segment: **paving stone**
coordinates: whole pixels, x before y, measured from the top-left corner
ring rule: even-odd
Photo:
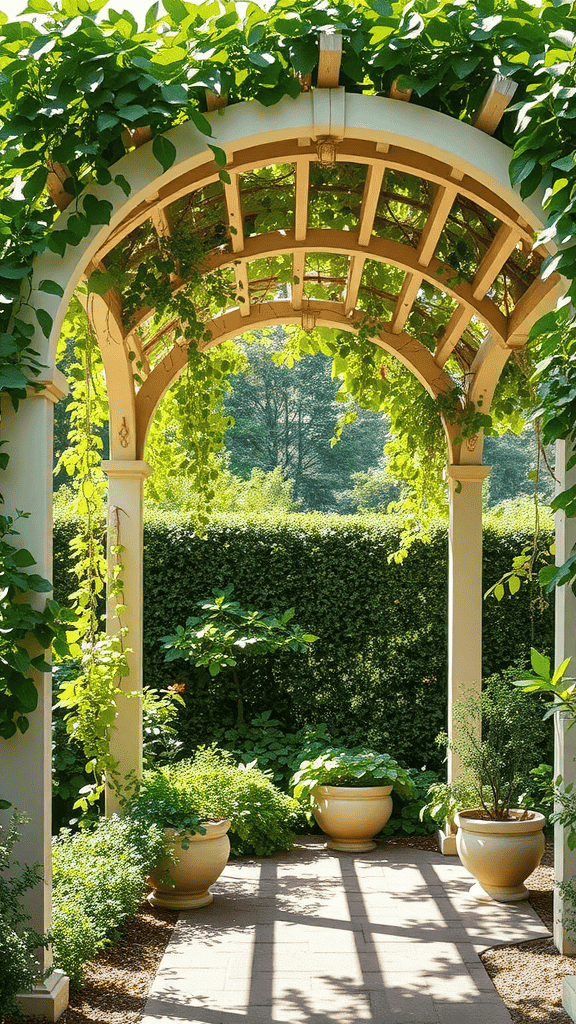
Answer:
[[[547,933],[529,907],[479,904],[467,894],[472,880],[459,863],[429,852],[380,848],[362,856],[325,851],[316,838],[301,841],[291,852],[262,861],[232,862],[214,888],[215,900],[210,906],[181,914],[152,988],[141,1024],[302,1024],[443,1024],[510,1024],[510,1017],[478,958],[478,951],[499,942],[516,941]]]
[[[511,1018],[509,1011],[501,1001],[498,1006],[492,1002],[488,1003],[477,1003],[471,1004],[463,1002],[446,1003],[435,1001],[435,1007],[440,1024],[510,1024]]]

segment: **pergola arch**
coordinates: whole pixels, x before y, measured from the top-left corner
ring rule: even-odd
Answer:
[[[187,346],[176,344],[164,358],[155,366],[138,392],[135,405],[137,443],[136,458],[143,459],[147,435],[152,419],[162,397],[187,366]],[[452,383],[447,374],[437,366],[429,350],[414,338],[405,333],[397,335],[381,330],[376,331],[371,341],[395,357],[409,369],[433,398],[450,390]],[[280,300],[256,306],[251,314],[249,325],[251,330],[301,323],[301,316],[289,302]],[[231,310],[208,322],[206,326],[212,332],[212,340],[203,346],[205,350],[237,337],[248,328],[240,310]],[[344,316],[338,303],[319,302],[315,306],[316,326],[340,329],[355,334],[362,320],[358,314],[348,317]],[[461,446],[452,444],[459,428],[454,424],[444,424],[450,460]]]
[[[254,260],[281,255],[292,260],[293,284],[288,297],[236,305],[211,318],[212,346],[254,327],[303,322],[305,314],[316,323],[355,332],[366,314],[359,300],[366,261],[393,266],[404,274],[386,325],[371,339],[399,359],[434,397],[453,386],[455,368],[462,370],[463,394],[488,412],[497,380],[511,352],[525,345],[532,324],[562,296],[565,285],[557,274],[542,280],[538,265],[509,311],[501,309],[497,283],[509,262],[527,255],[543,219],[537,198],[523,201],[508,181],[509,149],[479,129],[429,109],[377,96],[347,95],[342,88],[319,88],[266,109],[253,101],[207,115],[215,135],[209,141],[225,150],[230,181],[223,186],[228,238],[205,255],[205,272],[232,266],[238,292],[250,298],[250,265]],[[80,282],[105,265],[121,242],[149,220],[158,239],[170,233],[170,207],[181,199],[218,181],[218,169],[203,137],[190,122],[166,133],[176,150],[174,165],[159,175],[150,143],[128,153],[114,168],[132,187],[128,198],[116,184],[89,187],[90,194],[113,205],[109,224],[94,226],[88,236],[62,257],[47,251],[37,259],[26,315],[34,325],[33,306],[42,306],[54,319],[49,340],[38,331],[34,344],[48,368],[43,401],[26,402],[19,418],[6,413],[6,434],[16,441],[27,435],[26,462],[14,457],[7,472],[11,508],[32,508],[33,514],[20,532],[36,555],[40,574],[51,576],[51,403],[64,390],[56,365],[56,344],[69,301]],[[142,483],[150,471],[143,459],[146,433],[157,402],[186,364],[186,351],[178,344],[155,361],[154,340],[140,337],[152,312],[143,307],[134,317],[125,317],[121,292],[113,289],[102,296],[90,293],[85,304],[103,355],[110,403],[109,503],[122,517],[127,643],[131,647],[129,689],[141,687],[142,635]],[[451,729],[453,703],[481,678],[481,487],[490,469],[482,465],[482,436],[455,446],[456,426],[445,423],[449,452],[450,509],[449,650],[449,712]],[[50,708],[50,677],[39,681],[42,708],[27,734],[14,740],[9,755],[38,768],[38,793],[16,778],[12,798],[36,821],[26,859],[44,863],[47,884],[50,878],[49,821],[50,761],[46,746]],[[331,158],[337,168],[347,163],[367,168],[357,225],[351,230],[309,227],[310,165]],[[241,174],[279,162],[294,166],[294,223],[288,230],[250,234],[243,218]],[[374,224],[387,172],[401,172],[425,181],[429,199],[415,245],[407,245],[375,233]],[[454,280],[458,273],[435,254],[450,212],[461,200],[488,214],[497,222],[471,280]],[[449,296],[455,307],[432,351],[406,325],[424,282]],[[340,254],[348,262],[339,302],[305,297],[306,253]],[[134,700],[121,703],[113,748],[126,774],[140,764],[141,728]],[[49,912],[45,890],[34,913],[36,929],[46,931]],[[462,337],[472,317],[486,332],[478,345]],[[131,354],[135,349],[144,366],[143,383],[135,381]],[[39,287],[47,279],[61,286],[62,295],[47,294]],[[67,213],[55,222],[54,233],[66,228]],[[174,278],[175,291],[187,282]]]

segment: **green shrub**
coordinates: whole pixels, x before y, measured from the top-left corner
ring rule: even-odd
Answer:
[[[74,834],[65,829],[53,842],[53,940],[54,964],[69,976],[73,984],[80,984],[83,963],[109,942],[121,921],[135,913],[142,900],[146,878],[150,870],[163,854],[165,839],[161,828],[140,825],[131,819],[112,816]]]
[[[436,831],[437,825],[430,813],[422,809],[426,806],[429,788],[438,781],[438,773],[428,770],[406,769],[414,784],[414,794],[412,798],[405,800],[396,793],[392,792],[393,804],[393,810],[389,820],[382,830],[381,835],[388,836],[396,836],[427,835]]]
[[[182,810],[192,817],[192,827],[196,830],[194,822],[229,818],[232,822],[229,834],[232,856],[252,855],[267,856],[278,850],[290,849],[294,830],[303,824],[303,818],[295,801],[278,790],[266,775],[255,768],[241,768],[235,764],[229,752],[211,748],[200,748],[193,760],[184,760],[168,767],[144,773],[142,793],[130,812],[137,817],[143,813],[149,821],[155,799],[159,800],[159,812],[163,814],[165,808],[174,808],[173,826],[179,829]]]
[[[233,584],[239,601],[246,607],[294,607],[296,620],[305,630],[320,637],[308,654],[286,652],[256,660],[246,669],[244,711],[247,722],[271,708],[270,693],[274,695],[273,716],[288,734],[323,721],[334,743],[353,746],[360,742],[375,749],[388,750],[405,765],[442,770],[442,756],[434,739],[447,721],[447,529],[439,523],[429,543],[415,542],[402,565],[390,559],[398,545],[398,523],[393,517],[284,515],[265,522],[233,516],[211,522],[203,541],[193,536],[184,515],[148,515],[144,530],[144,668],[146,685],[162,689],[178,681],[187,687],[178,717],[178,733],[184,754],[236,727],[237,701],[218,676],[182,663],[165,664],[160,638],[175,631],[177,624],[196,612],[196,602],[212,590]],[[488,598],[483,605],[483,657],[485,674],[502,670],[518,659],[528,658],[532,644],[547,653],[553,649],[553,609],[532,604],[538,592],[524,584],[519,593],[500,602]],[[513,558],[531,539],[531,523],[525,512],[516,508],[505,513],[489,513],[484,538],[484,585],[486,590],[510,568]],[[55,532],[55,580],[57,597],[69,593],[73,586],[66,545],[71,523],[59,520]],[[547,526],[541,533],[544,548],[553,538]]]
[[[27,926],[28,916],[22,906],[23,893],[41,883],[41,874],[35,866],[21,866],[13,857],[14,848],[21,836],[17,826],[26,819],[13,812],[8,823],[0,823],[0,1021],[17,1020],[23,1017],[15,999],[16,993],[30,991],[42,977],[35,951],[39,946],[47,946],[48,940]]]
[[[314,726],[304,726],[296,732],[286,731],[279,720],[272,717],[271,711],[267,710],[258,715],[249,723],[227,729],[219,729],[215,731],[214,738],[220,747],[227,749],[237,763],[246,767],[256,767],[265,772],[282,791],[288,792],[290,779],[304,758],[314,756],[335,742],[324,723]]]

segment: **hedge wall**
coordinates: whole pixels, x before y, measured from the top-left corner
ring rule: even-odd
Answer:
[[[233,582],[237,599],[245,605],[296,609],[295,621],[320,637],[308,655],[287,654],[271,659],[262,659],[241,679],[247,718],[268,708],[290,728],[324,720],[336,736],[352,738],[388,750],[413,767],[439,767],[443,758],[433,742],[446,720],[447,635],[447,538],[445,525],[438,526],[430,543],[416,543],[402,564],[389,560],[397,545],[395,522],[389,517],[347,517],[292,514],[262,522],[230,517],[213,523],[202,541],[192,535],[183,517],[149,517],[145,523],[144,548],[145,569],[144,600],[145,684],[163,688],[179,679],[187,683],[186,709],[182,711],[180,727],[187,746],[211,740],[215,730],[235,723],[237,701],[221,675],[213,678],[177,662],[165,666],[158,640],[195,611],[196,601]],[[484,602],[484,668],[486,676],[528,656],[531,644],[550,653],[553,647],[553,608],[538,609],[527,586],[498,605],[492,598]],[[514,512],[489,517],[485,535],[484,585],[488,587],[510,568],[511,560],[531,538],[529,521]],[[74,526],[60,520],[55,527],[55,591],[61,600],[70,589],[67,543]]]

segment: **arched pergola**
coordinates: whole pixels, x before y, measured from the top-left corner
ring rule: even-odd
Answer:
[[[533,322],[555,305],[565,288],[559,276],[540,277],[543,249],[531,256],[533,233],[544,225],[539,201],[522,199],[508,181],[509,149],[491,137],[500,115],[489,104],[476,127],[395,98],[348,94],[319,69],[318,87],[268,109],[249,101],[209,114],[216,144],[226,152],[229,181],[219,185],[219,170],[205,139],[189,121],[166,134],[177,151],[173,165],[160,175],[149,141],[128,153],[115,167],[132,187],[128,198],[117,185],[88,188],[94,196],[114,204],[109,224],[97,225],[79,245],[60,256],[46,251],[36,262],[31,302],[47,309],[55,322],[49,340],[39,333],[34,344],[48,368],[43,389],[16,414],[7,408],[3,419],[13,455],[7,473],[8,507],[32,510],[20,530],[43,575],[51,576],[52,404],[66,392],[65,382],[56,367],[56,344],[67,306],[78,284],[96,269],[104,270],[129,241],[137,253],[143,228],[149,245],[171,232],[174,215],[210,188],[219,189],[227,237],[205,254],[204,271],[231,268],[239,301],[210,320],[211,347],[251,329],[283,324],[322,325],[356,333],[366,316],[363,301],[371,264],[385,264],[403,274],[398,292],[380,296],[390,317],[371,339],[407,367],[433,397],[448,392],[459,378],[469,399],[488,412],[496,384],[511,353],[525,346]],[[86,305],[104,360],[110,409],[109,505],[120,525],[130,668],[129,690],[142,686],[142,483],[151,470],[143,459],[147,432],[158,402],[187,364],[185,343],[170,340],[178,325],[168,321],[154,332],[147,327],[155,310],[142,307],[129,317],[124,313],[122,293],[112,290],[102,296],[91,293]],[[491,470],[482,463],[482,434],[458,442],[458,424],[444,422],[450,490],[449,627],[449,730],[454,733],[453,703],[481,682],[481,632],[482,482]],[[50,676],[37,678],[41,699],[27,733],[2,746],[0,756],[8,797],[30,816],[23,859],[43,863],[46,883],[33,908],[35,928],[46,931],[50,921]],[[295,198],[290,225],[256,234],[247,221],[242,175],[278,165],[290,167]],[[362,168],[363,188],[355,225],[346,229],[315,226],[310,171],[315,164],[337,171],[346,165]],[[466,280],[436,254],[448,219],[463,208],[489,225],[473,280]],[[408,241],[386,237],[379,227],[379,206],[390,173],[422,182],[421,219]],[[141,766],[141,720],[136,700],[121,702],[112,746],[124,774]],[[413,325],[424,283],[450,299],[451,312],[433,351],[419,340]],[[347,269],[335,283],[336,298],[318,299],[307,293],[316,276],[308,254],[337,254]],[[252,271],[254,261],[279,257],[290,263],[292,286],[263,291]],[[54,1020],[65,1002],[65,984],[55,971],[27,1004]],[[62,298],[36,290],[45,278],[61,285]],[[54,231],[65,229],[68,213],[56,220]],[[561,627],[561,649],[566,650],[568,628]],[[186,281],[174,275],[173,290],[186,287]],[[134,375],[134,351],[140,366],[138,381]]]

